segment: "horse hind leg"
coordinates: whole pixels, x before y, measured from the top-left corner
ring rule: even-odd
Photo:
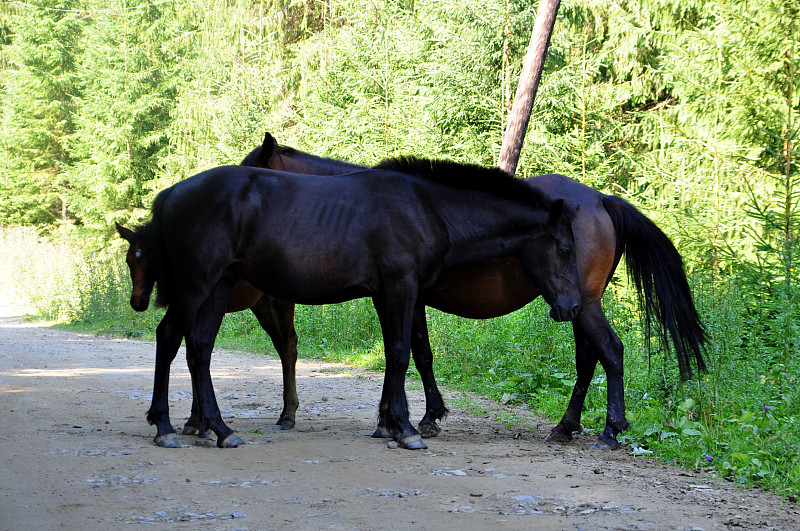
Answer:
[[[630,425],[625,417],[623,367],[624,348],[622,342],[613,330],[604,315],[599,304],[583,307],[581,314],[573,323],[576,346],[576,364],[578,376],[569,405],[561,421],[552,431],[548,439],[562,442],[571,440],[572,432],[580,430],[580,419],[586,395],[598,361],[602,364],[607,377],[607,411],[605,428],[592,448],[617,450],[619,446],[617,435]]]
[[[385,291],[395,295],[390,298],[385,295],[372,297],[380,321],[384,343],[386,366],[382,393],[379,409],[379,426],[383,425],[394,440],[402,447],[408,449],[426,449],[427,447],[419,433],[409,422],[408,405],[404,387],[404,382],[410,359],[410,339],[416,304],[414,300],[416,295],[414,287],[404,283],[400,283]]]
[[[192,402],[191,413],[182,430],[182,435],[194,435],[200,438],[208,438],[211,432],[209,430],[207,421],[201,417],[197,397],[197,392],[195,382],[195,375],[191,374],[192,384]],[[192,367],[189,363],[188,356],[187,357],[187,366]]]
[[[244,442],[233,430],[224,423],[217,403],[210,374],[210,362],[215,340],[224,316],[225,303],[230,292],[230,282],[226,279],[222,279],[214,288],[209,296],[201,306],[194,321],[185,337],[186,342],[187,360],[193,379],[193,388],[196,392],[194,399],[198,402],[199,416],[217,436],[217,447],[222,448],[229,448],[236,447]]]
[[[283,408],[276,423],[282,431],[294,428],[296,421],[296,412],[299,406],[296,384],[296,362],[298,357],[297,348],[298,338],[294,326],[294,304],[265,294],[251,309],[262,327],[270,337],[281,361],[283,381]]]
[[[198,375],[197,390],[197,398],[199,405],[201,422],[217,435],[217,446],[221,448],[229,448],[236,447],[244,442],[241,438],[236,435],[231,428],[226,425],[222,419],[214,393],[209,368],[210,362],[211,346],[205,341],[199,340],[195,337],[187,336],[186,341],[191,364]]]
[[[422,380],[426,403],[426,412],[419,424],[419,432],[424,439],[437,436],[441,431],[437,421],[443,419],[448,412],[435,380],[432,363],[433,355],[429,340],[428,329],[424,307],[419,310],[415,311],[411,334],[411,348],[416,367]]]
[[[195,366],[191,362],[187,349],[186,361],[190,373],[192,389],[192,403],[190,416],[185,423],[181,433],[183,435],[194,435],[201,439],[209,438],[211,433],[207,419],[201,415],[198,398],[197,383],[197,376],[194,370]]]
[[[601,350],[600,361],[607,375],[607,406],[606,425],[604,430],[592,448],[604,450],[608,449],[615,450],[619,448],[619,443],[617,439],[618,434],[628,428],[629,424],[625,415],[623,368],[623,356],[624,348],[622,342],[609,326],[606,348]]]

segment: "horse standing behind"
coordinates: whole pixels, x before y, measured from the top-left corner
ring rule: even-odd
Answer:
[[[528,185],[552,198],[562,198],[576,214],[572,221],[581,296],[581,310],[572,324],[576,347],[577,378],[569,404],[562,419],[552,430],[547,439],[563,442],[571,441],[573,432],[579,431],[582,408],[598,361],[606,373],[608,386],[606,424],[594,447],[608,449],[618,449],[617,435],[629,426],[625,415],[623,369],[624,346],[605,316],[601,304],[603,294],[623,254],[645,315],[645,332],[648,339],[654,322],[664,347],[672,340],[682,379],[692,377],[692,358],[700,371],[707,369],[701,352],[707,339],[694,304],[680,255],[669,239],[654,223],[623,199],[607,195],[562,175],[551,174],[524,179]],[[485,319],[501,316],[525,306],[540,294],[536,284],[525,275],[516,259],[504,257],[465,264],[446,270],[434,285],[424,291],[422,297],[425,304],[445,312],[464,317]],[[334,175],[351,172],[360,167],[343,161],[315,156],[279,143],[267,132],[263,144],[249,153],[240,164],[303,174]],[[413,338],[412,349],[416,366],[421,376],[426,397],[426,413],[419,425],[423,436],[434,436],[440,432],[437,423],[447,412],[435,381],[426,324],[422,321],[417,329],[426,331],[424,336]],[[293,423],[297,400],[294,372],[296,341],[282,348],[276,348],[283,363],[285,388],[293,393],[294,401],[286,400],[281,419],[291,418]],[[291,317],[283,301],[262,299],[256,315],[271,307],[271,314],[282,314],[284,326],[273,338],[296,337]],[[380,425],[374,435],[386,435]]]

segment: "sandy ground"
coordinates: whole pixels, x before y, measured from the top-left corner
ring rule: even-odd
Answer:
[[[114,529],[133,524],[179,529],[613,529],[798,529],[798,507],[759,490],[740,488],[716,478],[619,452],[592,452],[593,437],[583,436],[567,446],[543,442],[550,425],[518,409],[520,424],[511,428],[496,420],[504,408],[482,402],[483,416],[456,410],[446,419],[441,436],[428,440],[429,451],[391,449],[385,441],[372,439],[382,376],[324,363],[300,362],[297,382],[301,401],[296,431],[280,432],[272,426],[281,408],[280,364],[275,357],[239,352],[215,351],[212,374],[225,420],[247,441],[237,449],[220,450],[210,441],[182,435],[183,448],[162,450],[151,442],[155,431],[144,419],[151,393],[154,352],[153,343],[73,334],[24,323],[7,304],[0,304],[0,409],[4,420],[0,440],[0,529]],[[170,398],[173,425],[182,426],[191,405],[190,384],[181,352],[172,367]],[[413,419],[421,418],[422,393],[409,391]]]

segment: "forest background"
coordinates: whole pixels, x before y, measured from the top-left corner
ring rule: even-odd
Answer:
[[[317,154],[370,165],[388,156],[410,153],[494,166],[538,4],[528,0],[37,0],[3,1],[0,6],[0,247],[6,279],[34,314],[87,330],[150,338],[161,314],[156,309],[137,315],[128,307],[129,281],[113,222],[134,226],[147,220],[152,199],[162,189],[208,167],[239,162],[270,131],[280,142]],[[800,394],[798,256],[798,54],[799,0],[570,0],[562,1],[517,175],[559,172],[633,203],[664,230],[682,253],[698,305],[711,339],[706,355],[712,371],[681,384],[673,355],[645,342],[641,317],[621,266],[605,295],[604,309],[626,346],[625,383],[631,428],[620,438],[628,450],[715,471],[734,482],[763,485],[795,500],[800,491]],[[538,410],[556,422],[563,412],[574,381],[574,346],[569,325],[551,322],[538,300],[521,311],[492,321],[471,321],[431,311],[431,333],[439,382]],[[382,368],[380,331],[368,300],[341,305],[298,308],[301,353]],[[223,344],[271,352],[271,346],[251,314],[228,315],[221,336]],[[597,371],[582,420],[586,430],[601,430],[605,419],[605,375]]]

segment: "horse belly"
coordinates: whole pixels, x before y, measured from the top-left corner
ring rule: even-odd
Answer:
[[[286,262],[277,259],[268,263],[244,268],[243,272],[246,280],[262,291],[276,297],[299,304],[330,304],[370,296],[375,293],[375,277],[363,268],[345,262],[332,264],[321,261]]]
[[[475,263],[454,267],[443,272],[435,284],[424,291],[423,298],[426,305],[448,313],[468,318],[481,319],[492,318],[508,314],[526,305],[538,296],[539,292],[533,282],[524,272],[518,259],[514,258],[496,258]]]

